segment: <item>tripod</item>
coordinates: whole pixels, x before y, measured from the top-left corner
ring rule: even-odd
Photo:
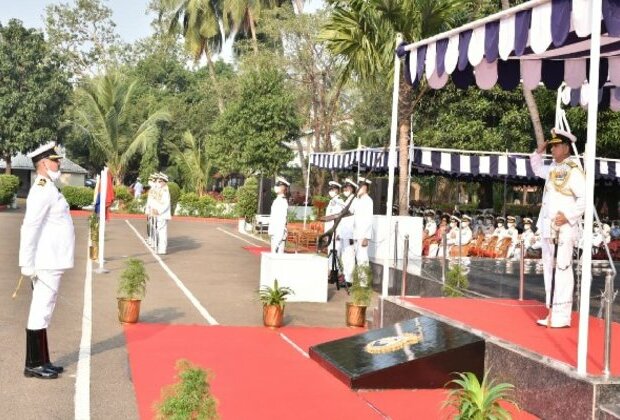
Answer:
[[[332,242],[332,245],[327,256],[329,260],[331,257],[331,264],[330,271],[328,277],[328,282],[332,284],[336,284],[337,291],[342,287],[344,287],[348,294],[349,292],[347,283],[344,279],[344,276],[340,277],[339,273],[342,267],[340,267],[340,262],[338,256],[338,252],[336,248],[336,239],[334,238]]]

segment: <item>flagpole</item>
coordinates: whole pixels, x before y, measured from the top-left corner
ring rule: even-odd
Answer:
[[[94,271],[99,274],[109,272],[104,267],[105,226],[106,222],[106,204],[108,181],[108,168],[104,167],[103,171],[101,172],[100,181],[99,208],[99,253],[98,257],[99,265],[100,266]]]

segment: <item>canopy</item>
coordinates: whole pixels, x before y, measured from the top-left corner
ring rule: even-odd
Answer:
[[[449,77],[458,88],[466,88],[474,84],[483,89],[489,89],[497,84],[506,90],[516,89],[522,81],[524,88],[534,89],[541,84],[550,89],[558,89],[563,81],[569,88],[579,90],[588,86],[587,75],[590,64],[591,13],[593,0],[534,0],[468,24],[454,30],[408,45],[401,45],[397,51],[398,55],[405,58],[405,79],[414,86],[424,77],[432,89],[439,89],[445,86]],[[607,104],[614,110],[620,110],[620,72],[620,9],[619,0],[602,0],[601,54],[598,86],[602,88],[606,83],[610,86]]]
[[[508,180],[527,184],[538,183],[542,180],[534,174],[530,164],[528,155],[519,153],[504,153],[447,149],[420,147],[415,147],[409,157],[412,162],[412,168],[419,173],[444,175],[452,177],[470,179],[479,179]],[[339,152],[329,152],[311,153],[309,159],[312,166],[322,169],[345,171],[355,169],[359,166],[364,170],[371,170],[384,172],[388,170],[388,151],[382,148],[366,148]],[[600,182],[611,182],[620,183],[620,160],[599,158],[596,161],[596,180]],[[551,163],[549,158],[545,163]]]

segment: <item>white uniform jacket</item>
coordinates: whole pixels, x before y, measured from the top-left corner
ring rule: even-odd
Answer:
[[[337,229],[337,236],[342,240],[352,240],[354,231],[354,216],[348,216],[341,219]],[[345,205],[351,201],[356,199],[354,195],[348,197]],[[352,213],[352,209],[355,204],[356,203],[352,203],[348,211]]]
[[[461,245],[466,245],[470,243],[472,239],[473,235],[472,231],[468,225],[467,227],[463,227],[460,229],[461,239]],[[458,244],[458,239],[457,241],[457,246]]]
[[[269,222],[268,233],[271,236],[278,235],[280,239],[285,236],[287,220],[288,208],[288,203],[286,199],[282,196],[278,195],[273,202],[271,206],[270,218]]]
[[[150,187],[148,191],[147,198],[145,206],[145,213],[147,216],[151,216],[152,206],[153,200],[154,198],[157,194],[158,187],[153,182],[149,182],[149,187]]]
[[[164,186],[165,187],[158,188],[155,192],[153,199],[151,203],[151,209],[156,210],[158,214],[155,217],[166,220],[171,220],[171,208],[170,195],[168,187]]]
[[[450,229],[447,235],[447,245],[457,245],[458,247],[459,241],[459,235],[460,229],[457,227],[450,227]],[[463,244],[463,242],[460,243]]]
[[[505,236],[506,232],[506,229],[503,225],[502,227],[497,227],[493,232],[492,236],[497,236],[499,241],[501,239]]]
[[[368,194],[364,194],[362,197],[358,197],[355,202],[351,206],[351,211],[353,214],[353,239],[357,240],[372,239],[373,211],[373,201]]]
[[[525,248],[531,247],[535,242],[535,234],[531,229],[527,229],[522,233],[521,238],[523,239]]]
[[[572,230],[573,237],[577,238],[579,230],[579,222],[585,210],[585,176],[574,161],[570,158],[565,159],[562,163],[553,162],[549,165],[544,165],[542,154],[535,152],[530,155],[530,162],[535,175],[545,179],[545,185],[542,204],[539,217],[537,222],[537,226],[543,238],[552,238],[551,227],[553,220],[560,211],[565,215]]]
[[[26,211],[21,230],[19,257],[19,267],[32,267],[37,270],[63,270],[72,268],[74,264],[75,233],[68,203],[50,179],[39,175],[35,179],[27,198]]]
[[[343,200],[337,195],[330,200],[326,209],[326,216],[337,214],[341,212],[345,205]],[[333,227],[334,221],[329,221],[324,223],[324,231],[326,232]],[[338,231],[342,223],[342,219],[338,226]]]
[[[432,236],[436,233],[437,229],[437,225],[434,219],[432,220],[427,220],[425,225],[424,230],[427,236]]]

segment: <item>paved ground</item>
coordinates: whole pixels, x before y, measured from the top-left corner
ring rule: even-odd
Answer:
[[[133,419],[138,417],[128,362],[123,331],[116,318],[116,286],[125,258],[133,256],[144,260],[150,277],[146,297],[142,303],[140,322],[183,324],[209,324],[196,306],[201,306],[219,323],[225,325],[262,325],[261,307],[256,298],[259,276],[259,257],[243,250],[242,246],[265,244],[237,234],[236,225],[199,223],[192,221],[172,221],[169,231],[169,253],[162,258],[162,266],[132,229],[145,233],[145,222],[141,220],[114,220],[109,223],[106,245],[106,267],[110,272],[103,274],[92,273],[92,320],[92,330],[90,372],[90,391],[81,389],[90,399],[90,414],[93,419],[119,418]],[[64,275],[53,320],[48,332],[52,359],[66,368],[60,380],[46,381],[24,378],[22,373],[25,347],[25,328],[31,293],[29,284],[24,283],[16,299],[10,299],[19,275],[18,256],[19,228],[24,214],[19,211],[0,211],[0,227],[2,242],[0,249],[0,264],[4,269],[0,277],[0,369],[2,376],[0,383],[0,412],[5,419],[69,419],[75,417],[76,374],[81,339],[84,302],[84,288],[88,270],[87,249],[87,219],[80,217],[74,218],[77,238],[75,268]],[[328,304],[291,303],[287,305],[285,322],[292,325],[343,326],[346,293],[330,288]],[[186,295],[174,281],[163,265],[186,287]],[[196,305],[191,302],[187,293],[195,297]]]

